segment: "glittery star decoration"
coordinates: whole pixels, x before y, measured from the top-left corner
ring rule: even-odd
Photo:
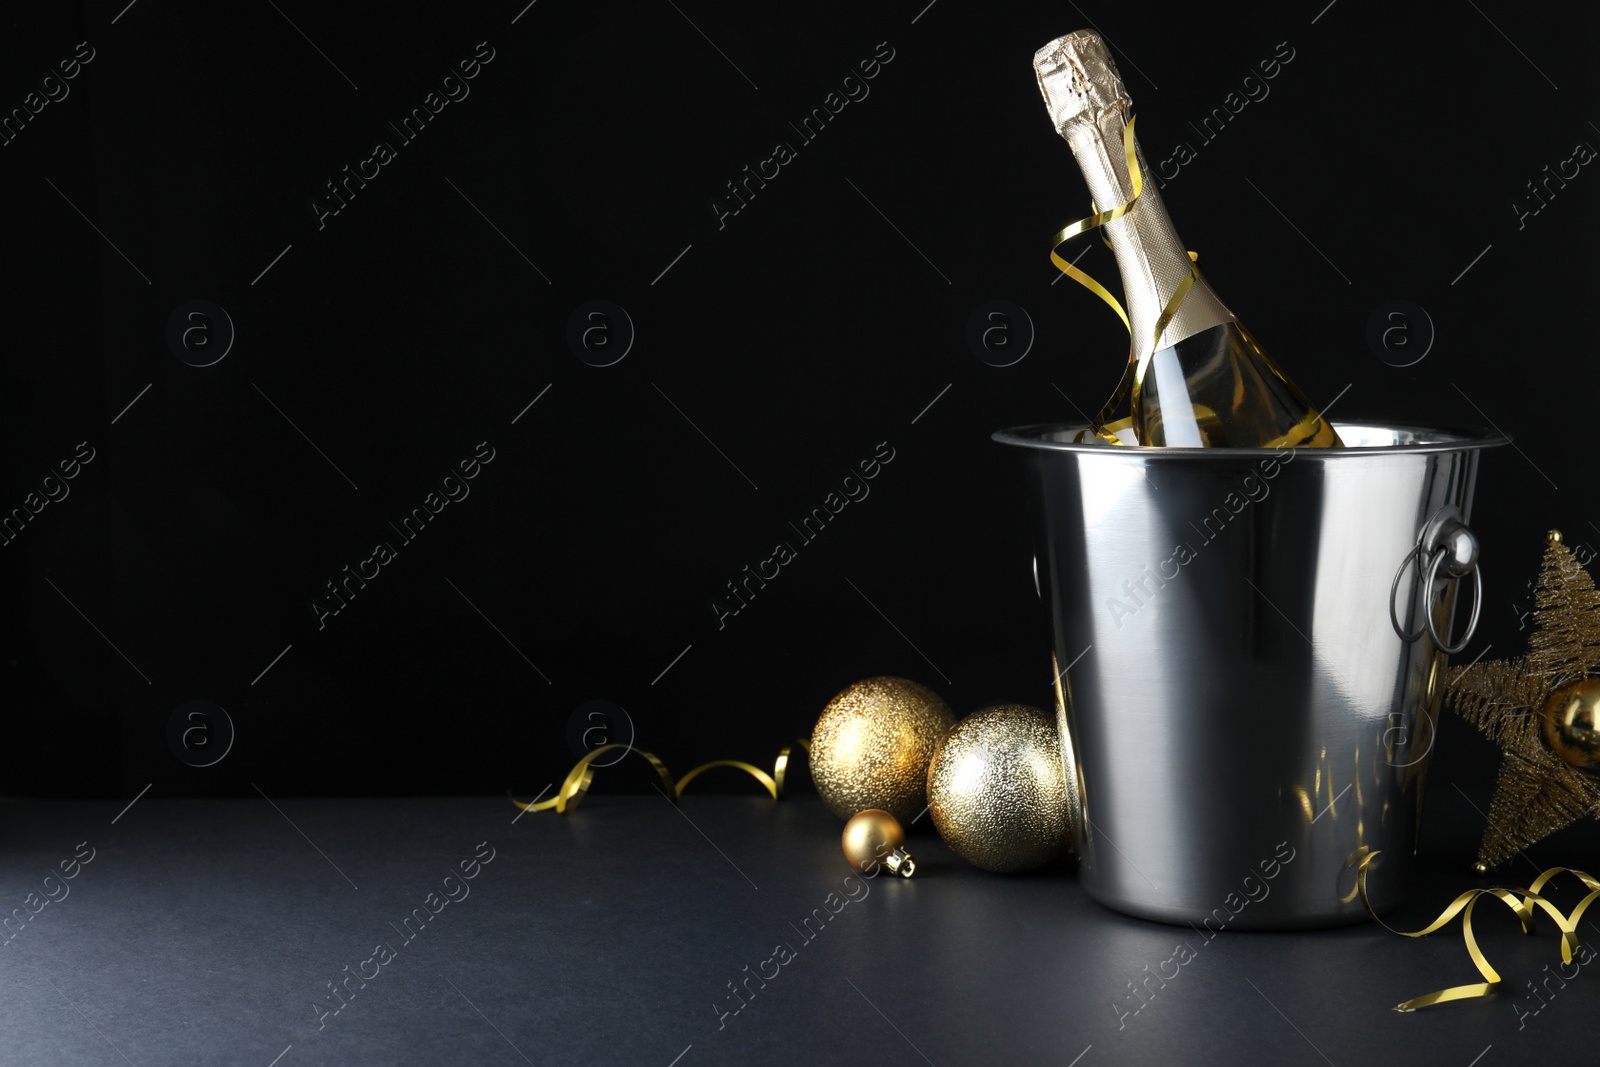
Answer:
[[[1553,751],[1543,736],[1542,719],[1546,703],[1552,692],[1600,670],[1600,596],[1591,577],[1556,531],[1550,531],[1536,593],[1533,631],[1526,657],[1477,663],[1451,672],[1445,692],[1453,707],[1501,748],[1504,756],[1477,861],[1478,871],[1491,869],[1533,843],[1587,815],[1600,816],[1600,777],[1578,770]]]

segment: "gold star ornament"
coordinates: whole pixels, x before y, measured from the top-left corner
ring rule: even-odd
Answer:
[[[1600,777],[1592,770],[1600,765],[1600,641],[1600,590],[1557,531],[1549,533],[1536,594],[1533,631],[1525,657],[1477,663],[1451,672],[1445,691],[1452,706],[1501,748],[1504,757],[1475,867],[1483,873],[1526,847],[1586,815],[1600,816]]]

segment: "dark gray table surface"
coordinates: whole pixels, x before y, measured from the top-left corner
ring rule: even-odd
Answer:
[[[1039,1063],[1423,1063],[1486,1067],[1534,1060],[1592,1062],[1597,981],[1581,977],[1533,1001],[1523,981],[1552,974],[1560,957],[1551,923],[1524,937],[1503,907],[1480,908],[1483,941],[1514,993],[1402,1015],[1389,1009],[1404,998],[1477,979],[1456,926],[1424,940],[1404,940],[1371,925],[1311,933],[1225,933],[1206,943],[1191,930],[1122,917],[1085,897],[1069,860],[1030,876],[993,876],[965,865],[929,832],[913,834],[917,877],[852,883],[838,847],[839,824],[814,795],[772,800],[690,793],[676,809],[660,796],[591,794],[574,814],[519,813],[503,798],[140,800],[119,816],[125,801],[8,801],[0,804],[0,910],[23,909],[1,951],[0,1064],[189,1065],[544,1064]],[[1424,862],[1399,921],[1423,921],[1474,881],[1463,868],[1482,819],[1447,791],[1430,796],[1426,839],[1444,859]],[[1135,1015],[1130,989],[1185,942],[1196,955]],[[801,922],[830,904],[839,911],[808,941]],[[493,852],[471,880],[447,880],[461,861]],[[46,875],[92,849],[70,882]],[[741,986],[742,1010],[727,986],[763,970],[774,978]],[[429,916],[406,941],[400,927],[415,907]],[[1600,930],[1585,922],[1580,935],[1600,948]],[[347,978],[342,1009],[328,986]],[[1503,872],[1524,885],[1533,870]]]

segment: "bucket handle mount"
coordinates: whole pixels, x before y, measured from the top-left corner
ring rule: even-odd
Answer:
[[[1441,652],[1455,654],[1465,649],[1476,629],[1482,605],[1483,590],[1478,541],[1454,505],[1446,505],[1427,525],[1417,543],[1403,560],[1392,582],[1389,606],[1391,623],[1398,636],[1408,643],[1417,640],[1426,632]],[[1434,611],[1424,611],[1424,625],[1413,632],[1405,630],[1398,618],[1397,602],[1401,579],[1414,562],[1421,585],[1421,597],[1427,598],[1443,570],[1447,578],[1460,579],[1470,574],[1474,581],[1473,607],[1465,632],[1457,643],[1452,644],[1437,630]],[[1425,555],[1428,561],[1425,568],[1422,562]]]

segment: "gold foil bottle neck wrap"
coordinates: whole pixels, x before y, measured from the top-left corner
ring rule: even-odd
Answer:
[[[1039,86],[1056,131],[1069,143],[1097,209],[1104,211],[1132,200],[1135,194],[1122,147],[1122,131],[1131,115],[1131,100],[1102,37],[1088,30],[1061,36],[1036,52],[1033,61]],[[1140,150],[1138,156],[1144,177],[1142,191],[1130,212],[1104,226],[1122,278],[1135,361],[1155,348],[1155,326],[1162,310],[1190,272],[1191,263],[1158,192],[1154,173]],[[1161,336],[1162,348],[1220,324],[1236,319],[1200,276]]]
[[[1033,64],[1046,105],[1056,129],[1066,137],[1067,125],[1082,116],[1095,125],[1109,111],[1114,110],[1124,119],[1131,109],[1131,101],[1102,38],[1092,31],[1079,31],[1056,39],[1038,50],[1034,55]]]

